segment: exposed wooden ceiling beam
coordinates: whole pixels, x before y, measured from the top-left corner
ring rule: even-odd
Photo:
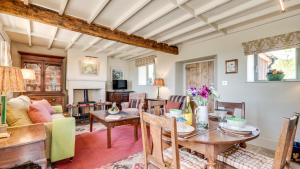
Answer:
[[[159,43],[153,40],[147,39],[134,35],[128,35],[127,33],[117,30],[112,30],[109,28],[101,25],[93,24],[87,24],[84,20],[76,18],[71,16],[65,15],[60,16],[57,12],[38,6],[34,5],[30,5],[26,6],[21,1],[17,0],[0,0],[0,12],[21,17],[51,25],[62,28],[102,38],[115,41],[137,46],[151,49],[173,54],[178,54],[178,48],[175,46],[170,46],[164,43]]]
[[[48,45],[48,49],[51,49],[53,43],[55,38],[58,31],[58,29],[56,26],[53,31],[52,35],[50,35],[49,44]]]
[[[60,3],[59,15],[63,15],[67,6],[68,2],[68,0],[62,0],[61,5]]]
[[[77,33],[72,39],[66,47],[65,50],[67,50],[72,47],[75,42],[79,39],[82,34],[81,33]]]
[[[27,24],[26,26],[28,26],[26,28],[28,40],[28,45],[31,46],[32,46],[32,38],[31,34],[32,30],[31,25],[31,21],[30,20],[26,20]]]
[[[90,17],[87,21],[90,25],[91,24],[101,12],[110,1],[111,0],[102,0],[98,2],[99,4],[94,11]]]
[[[25,5],[29,5],[29,0],[22,0]]]

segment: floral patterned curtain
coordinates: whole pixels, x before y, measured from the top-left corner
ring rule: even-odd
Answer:
[[[300,47],[300,31],[295,31],[297,32],[286,33],[288,34],[283,34],[271,37],[260,39],[242,43],[244,50],[245,56],[264,52],[282,49],[284,49],[296,47]]]
[[[155,62],[155,60],[156,56],[152,55],[150,56],[149,56],[137,59],[135,61],[137,67],[146,65],[150,64],[154,64]]]

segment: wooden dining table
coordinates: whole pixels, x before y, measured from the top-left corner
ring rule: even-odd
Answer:
[[[217,156],[232,146],[252,140],[258,137],[260,133],[259,129],[256,129],[258,130],[252,132],[252,134],[246,135],[240,135],[227,132],[222,131],[224,130],[219,129],[219,122],[211,119],[209,121],[209,125],[208,129],[203,129],[195,131],[195,133],[191,135],[191,137],[186,138],[178,136],[178,145],[189,149],[196,152],[203,154],[208,161],[207,168],[209,169],[213,169],[217,168]]]

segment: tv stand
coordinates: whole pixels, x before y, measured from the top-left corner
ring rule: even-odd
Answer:
[[[122,90],[115,90],[111,91],[106,91],[106,101],[111,102],[116,102],[116,106],[117,105],[120,110],[121,108],[121,103],[124,102],[128,102],[129,100],[129,94],[134,91]]]

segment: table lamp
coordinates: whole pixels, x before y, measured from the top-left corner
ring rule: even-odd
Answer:
[[[160,99],[159,92],[159,88],[165,86],[164,79],[160,78],[158,78],[154,80],[154,86],[157,86],[158,88],[157,99]]]
[[[6,129],[7,128],[6,119],[7,94],[11,92],[25,92],[25,88],[24,81],[22,74],[21,69],[16,67],[0,66],[0,82],[1,102],[1,115],[0,134],[1,134],[0,137],[9,137],[9,134],[7,134]]]

